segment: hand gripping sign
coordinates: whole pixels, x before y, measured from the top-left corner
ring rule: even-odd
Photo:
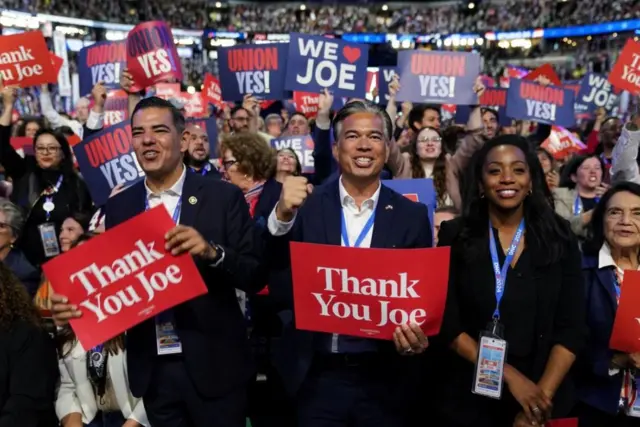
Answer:
[[[165,244],[164,235],[176,225],[163,205],[145,212],[96,237],[76,248],[55,258],[42,266],[54,292],[67,296],[70,303],[78,306],[83,312],[83,317],[69,321],[83,348],[90,348],[103,343],[141,322],[181,303],[206,293],[207,289],[191,256],[186,253],[177,257],[164,250]]]
[[[298,329],[388,340],[392,339],[396,326],[412,323],[419,324],[427,335],[436,335],[440,329],[447,293],[450,247],[423,249],[373,249],[291,242],[291,259],[296,325]]]

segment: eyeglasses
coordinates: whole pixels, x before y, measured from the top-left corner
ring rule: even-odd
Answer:
[[[59,152],[61,148],[62,147],[54,146],[35,146],[35,151],[40,154],[49,154],[47,153],[55,154]]]
[[[224,161],[222,162],[222,166],[227,170],[232,166],[237,163],[237,160],[233,159],[229,159],[231,160]]]

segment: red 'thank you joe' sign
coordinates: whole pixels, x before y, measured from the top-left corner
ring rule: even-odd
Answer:
[[[635,353],[640,352],[640,306],[637,304],[640,299],[640,271],[625,271],[624,276],[624,282],[622,285],[619,303],[610,340],[610,348],[629,353]]]
[[[393,332],[397,326],[413,323],[420,324],[426,335],[436,335],[440,330],[447,292],[449,269],[450,248],[446,247],[426,249],[376,249],[343,247],[291,242],[291,258],[296,324],[298,329],[388,340],[393,339]]]
[[[43,34],[39,31],[32,31],[19,34],[4,36],[0,36],[0,76],[4,85],[18,85],[24,88],[57,81],[57,74],[52,63],[51,56],[46,44]]]
[[[164,250],[164,235],[175,226],[167,211],[162,205],[133,218],[101,235],[43,265],[44,272],[55,292],[67,296],[71,304],[78,305],[83,312],[83,317],[71,321],[71,325],[83,347],[90,348],[105,342],[141,322],[169,308],[208,292],[192,258],[187,254],[175,257]]]

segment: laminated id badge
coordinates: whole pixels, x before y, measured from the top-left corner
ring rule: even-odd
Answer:
[[[172,322],[162,322],[156,321],[157,349],[159,355],[180,354],[182,351],[181,342],[174,325]]]
[[[494,335],[490,336],[486,335],[482,335],[479,342],[478,359],[476,363],[474,380],[472,393],[500,400],[502,391],[507,348],[507,342]]]
[[[60,254],[60,249],[56,232],[55,227],[53,223],[45,223],[38,226],[40,234],[43,247],[44,253],[47,258],[56,256]]]

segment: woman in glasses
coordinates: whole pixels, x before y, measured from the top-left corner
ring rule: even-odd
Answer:
[[[13,179],[14,187],[11,196],[12,201],[23,209],[26,215],[25,223],[17,245],[24,253],[30,263],[37,267],[47,260],[59,254],[61,250],[58,239],[63,221],[73,213],[90,210],[92,202],[86,185],[75,171],[71,149],[65,138],[60,134],[48,129],[40,129],[34,136],[34,156],[20,157],[10,144],[11,130],[11,116],[16,95],[15,88],[7,87],[1,90],[5,109],[0,117],[0,162],[5,168],[7,176]]]

